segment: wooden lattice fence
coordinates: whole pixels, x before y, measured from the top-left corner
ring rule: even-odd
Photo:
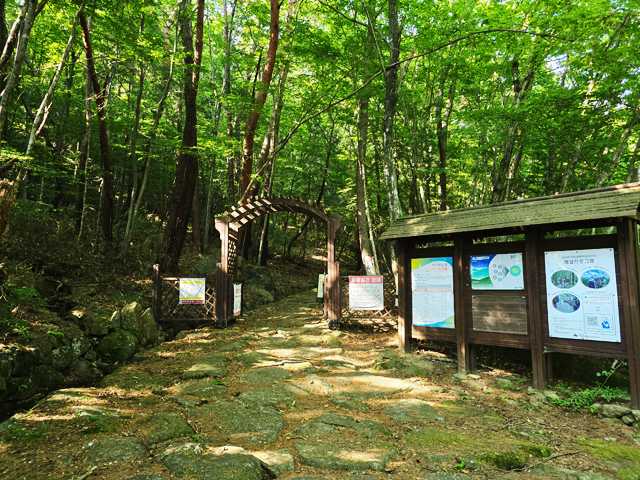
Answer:
[[[398,311],[396,300],[396,289],[394,275],[383,275],[384,304],[384,308],[378,311],[364,310],[349,310],[349,276],[341,276],[340,280],[341,288],[341,304],[342,308],[341,313],[341,318],[393,318],[397,317]]]

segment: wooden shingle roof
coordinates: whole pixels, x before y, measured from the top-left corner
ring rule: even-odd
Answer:
[[[380,238],[384,240],[423,236],[444,235],[458,233],[492,231],[521,227],[563,224],[574,222],[625,217],[639,219],[638,212],[640,204],[640,182],[598,189],[502,203],[399,218]]]

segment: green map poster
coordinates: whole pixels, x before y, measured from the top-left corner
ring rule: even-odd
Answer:
[[[523,258],[521,253],[512,253],[508,254],[470,256],[471,280],[472,289],[477,290],[524,290]]]

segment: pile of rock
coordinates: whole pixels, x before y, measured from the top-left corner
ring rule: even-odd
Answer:
[[[603,405],[599,404],[593,404],[591,407],[592,412],[599,414],[608,422],[613,423],[626,424],[640,430],[640,410],[633,410],[624,406],[612,404],[607,404]]]
[[[0,417],[11,414],[15,409],[29,405],[40,399],[45,393],[66,386],[92,385],[100,381],[104,374],[111,372],[115,366],[133,358],[135,354],[164,340],[157,327],[150,309],[143,312],[141,306],[134,302],[117,311],[109,318],[103,318],[95,314],[77,314],[72,317],[73,321],[53,317],[44,324],[32,329],[29,333],[29,339],[22,339],[19,344],[0,344]]]

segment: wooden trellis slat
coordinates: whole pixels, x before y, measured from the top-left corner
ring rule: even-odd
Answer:
[[[179,305],[179,299],[180,279],[173,277],[167,277],[162,279],[160,299],[160,321],[208,321],[216,319],[215,312],[215,299],[216,297],[213,279],[206,279],[205,304],[197,304]]]
[[[383,275],[384,305],[383,309],[378,311],[362,310],[349,310],[349,276],[341,276],[341,282],[342,310],[341,314],[342,318],[395,318],[398,314],[398,308],[396,305],[396,289],[393,275]]]

